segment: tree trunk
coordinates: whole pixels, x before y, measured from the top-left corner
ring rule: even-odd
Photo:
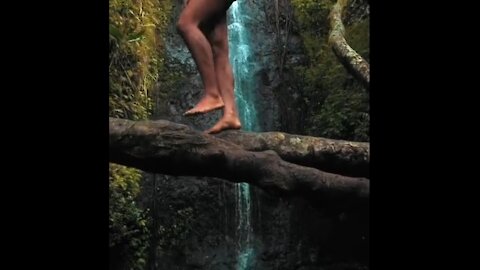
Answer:
[[[134,121],[110,118],[110,161],[116,163],[155,173],[174,175],[203,176],[223,178],[232,182],[246,182],[257,186],[268,192],[283,195],[292,195],[305,197],[309,199],[333,200],[340,199],[367,201],[369,196],[369,180],[365,178],[357,178],[342,176],[325,172],[312,168],[301,166],[284,161],[272,150],[260,152],[247,151],[238,145],[220,138],[193,130],[187,126],[162,120],[156,121]]]
[[[329,16],[331,29],[329,37],[329,42],[332,46],[334,52],[341,62],[347,69],[351,73],[362,83],[367,90],[369,89],[369,82],[370,78],[369,73],[369,63],[365,60],[354,50],[349,46],[345,38],[345,29],[342,20],[342,14],[344,9],[348,4],[348,0],[338,0],[336,4],[333,7]]]

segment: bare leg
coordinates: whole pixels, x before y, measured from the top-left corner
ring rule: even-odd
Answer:
[[[220,95],[215,74],[212,48],[205,36],[199,28],[200,23],[206,20],[224,9],[226,5],[226,1],[212,0],[190,0],[182,12],[177,25],[177,29],[183,38],[195,61],[203,82],[205,88],[205,92],[199,103],[192,109],[186,112],[185,115],[191,115],[208,112],[217,109],[222,108],[224,104]]]
[[[215,71],[217,84],[220,89],[221,96],[225,105],[223,117],[212,128],[207,131],[209,133],[217,133],[227,129],[241,129],[241,123],[238,117],[238,112],[236,106],[234,94],[234,82],[232,68],[229,61],[229,57],[228,38],[226,18],[226,10],[221,16],[215,25],[209,40],[212,45]]]

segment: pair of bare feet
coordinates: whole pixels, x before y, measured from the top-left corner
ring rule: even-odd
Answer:
[[[199,102],[195,107],[191,109],[184,113],[185,116],[191,116],[203,114],[217,110],[225,107],[223,100],[220,95],[214,96],[206,94]],[[219,133],[224,130],[233,129],[241,129],[241,123],[236,112],[224,111],[223,117],[211,128],[204,132],[211,134]]]

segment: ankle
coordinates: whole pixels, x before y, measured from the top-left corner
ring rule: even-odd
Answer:
[[[219,91],[213,90],[209,90],[211,91],[206,91],[205,96],[206,97],[214,99],[221,99],[221,95],[217,92]]]
[[[233,118],[238,118],[238,113],[234,110],[230,109],[226,110],[228,109],[224,110],[224,114],[223,112],[224,117]]]

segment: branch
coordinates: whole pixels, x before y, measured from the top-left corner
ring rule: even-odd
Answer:
[[[216,136],[222,139],[226,140],[240,146],[245,150],[258,152],[260,151],[273,150],[284,160],[296,164],[315,168],[332,173],[350,176],[365,177],[369,178],[369,143],[337,140],[315,137],[295,135],[279,132],[265,132],[261,133],[232,131],[225,131]]]
[[[203,176],[223,178],[232,182],[246,182],[257,186],[268,192],[284,195],[299,195],[303,197],[326,200],[339,199],[367,200],[369,196],[369,180],[365,178],[355,178],[337,175],[320,171],[314,168],[304,167],[284,161],[272,150],[257,152],[246,151],[241,147],[231,142],[192,129],[187,126],[162,120],[156,121],[134,121],[110,118],[110,161],[124,165],[155,173],[174,175]]]
[[[369,71],[369,63],[365,60],[354,50],[349,46],[344,36],[345,34],[345,29],[342,20],[342,15],[343,9],[348,5],[348,0],[338,0],[336,4],[333,7],[329,16],[331,31],[329,37],[329,42],[332,46],[334,52],[344,66],[363,84],[366,89],[369,89],[369,82],[370,78]]]

